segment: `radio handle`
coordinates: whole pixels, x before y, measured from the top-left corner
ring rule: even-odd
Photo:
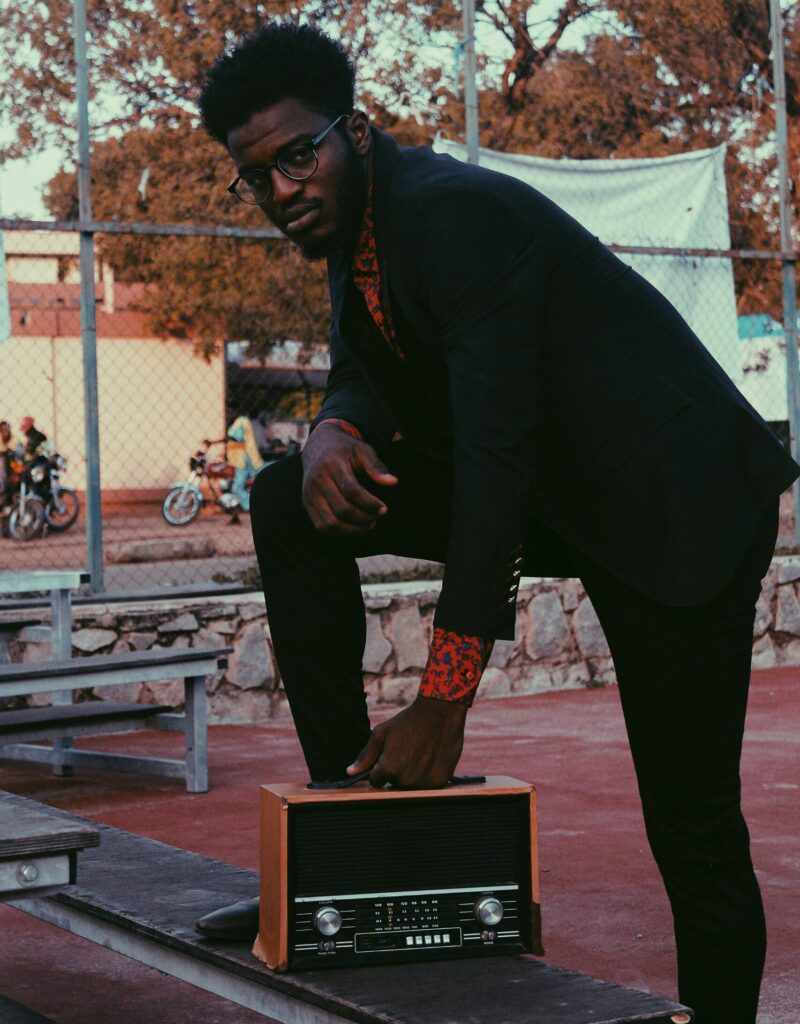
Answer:
[[[307,784],[307,788],[313,790],[329,790],[346,788],[367,779],[372,769],[368,769],[356,775],[343,779],[331,781],[311,781]],[[467,775],[463,776],[452,776],[447,785],[465,785],[482,784],[486,782],[486,777],[482,775]]]

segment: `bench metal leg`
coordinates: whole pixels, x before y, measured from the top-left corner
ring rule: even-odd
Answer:
[[[71,592],[67,590],[53,590],[51,594],[51,649],[53,660],[69,659],[72,654],[71,628],[72,624],[71,605]],[[52,770],[54,775],[61,777],[68,777],[74,774],[73,766],[67,763],[61,753],[72,748],[73,742],[71,737],[53,739],[52,754]],[[51,698],[54,705],[72,704],[72,693],[68,691],[54,693]]]
[[[207,792],[209,788],[208,769],[207,716],[206,680],[204,676],[184,678],[185,694],[186,787],[188,792],[197,793]]]

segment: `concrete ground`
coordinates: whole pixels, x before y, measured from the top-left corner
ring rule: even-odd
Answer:
[[[462,772],[511,775],[535,784],[538,788],[544,936],[547,962],[676,999],[670,914],[645,839],[616,689],[611,687],[478,702],[470,715],[465,752],[459,767]],[[218,726],[210,730],[212,792],[187,796],[180,783],[93,772],[70,780],[53,779],[45,767],[0,760],[0,787],[58,807],[251,869],[257,865],[256,789],[260,783],[304,779],[304,766],[290,721],[264,727]],[[744,801],[753,839],[753,853],[767,908],[769,948],[758,1024],[796,1024],[800,1015],[800,838],[800,707],[797,668],[755,672],[742,767]],[[139,1024],[144,1021],[178,1024],[253,1024],[264,1019],[0,904],[0,992],[39,1011],[60,1024]],[[176,756],[180,748],[179,735],[147,733],[93,740],[86,745]],[[680,754],[681,736],[664,736],[664,757]],[[170,885],[169,879],[153,878],[153,888]]]

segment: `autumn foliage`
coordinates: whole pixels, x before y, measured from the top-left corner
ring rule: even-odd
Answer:
[[[477,0],[481,145],[550,157],[605,158],[664,155],[726,143],[731,230],[734,248],[778,248],[768,1],[754,0]],[[443,0],[327,0],[220,3],[202,0],[89,0],[93,139],[93,211],[95,220],[267,226],[259,211],[239,204],[224,191],[232,172],[229,156],[199,130],[195,104],[203,74],[224,46],[267,19],[293,16],[316,23],[342,38],[356,58],[362,102],[375,121],[405,143],[429,143],[438,132],[455,139],[463,136],[463,106],[456,89],[461,5]],[[207,354],[225,338],[248,340],[257,352],[288,336],[314,346],[326,340],[327,292],[323,266],[306,263],[285,241],[106,235],[98,241],[120,279],[148,282],[146,307],[155,332],[193,337]],[[0,47],[7,73],[0,87],[0,110],[16,130],[4,156],[28,155],[51,144],[74,147],[74,98],[70,0],[18,0],[0,11]],[[736,261],[738,310],[780,315],[780,283],[774,265]],[[793,4],[785,16],[791,167],[800,173],[800,5]],[[75,177],[68,161],[50,185],[46,203],[55,218],[72,220],[77,214]]]

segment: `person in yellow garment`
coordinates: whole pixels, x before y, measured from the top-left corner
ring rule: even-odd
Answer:
[[[257,445],[251,418],[247,415],[240,415],[228,426],[226,455],[227,463],[235,469],[234,478],[231,490],[244,513],[250,511],[250,495],[247,484],[263,466],[264,462]]]
[[[4,420],[0,422],[0,514],[5,510],[10,497],[7,493],[8,470],[9,472],[8,459],[12,454],[23,449],[23,443],[21,439],[13,435],[12,429],[8,421]]]

